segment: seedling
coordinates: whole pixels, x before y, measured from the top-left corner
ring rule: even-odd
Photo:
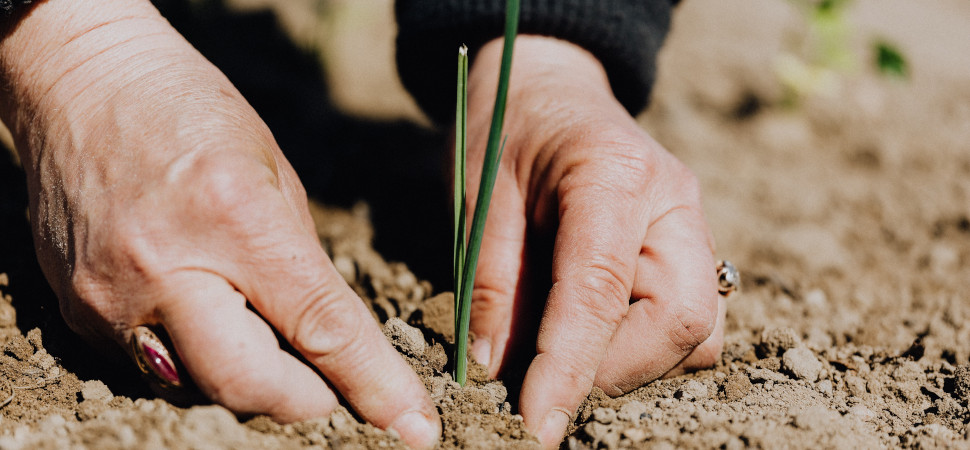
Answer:
[[[854,30],[849,21],[847,12],[852,0],[790,0],[802,14],[807,29],[802,42],[793,43],[792,47],[804,47],[784,52],[776,59],[775,70],[786,91],[785,103],[790,105],[797,104],[800,99],[815,94],[832,97],[837,96],[840,88],[842,74],[853,72],[858,66],[856,57],[850,45]],[[874,68],[882,75],[894,78],[906,78],[909,73],[905,57],[897,48],[885,40],[870,38],[870,48],[874,55],[873,62]]]
[[[488,210],[500,159],[504,149],[504,141],[500,143],[502,133],[514,42],[517,32],[519,17],[519,0],[507,0],[504,42],[498,84],[477,199],[470,232],[466,242],[466,222],[465,218],[466,149],[467,86],[468,66],[467,47],[463,46],[459,49],[458,66],[458,87],[457,91],[454,196],[454,249],[453,254],[455,297],[455,319],[456,341],[454,360],[455,364],[453,377],[462,387],[466,383],[468,339],[471,299],[476,269]]]
[[[875,63],[880,72],[885,76],[903,79],[908,78],[909,73],[907,63],[905,58],[899,50],[889,42],[880,40],[874,44],[875,54]]]

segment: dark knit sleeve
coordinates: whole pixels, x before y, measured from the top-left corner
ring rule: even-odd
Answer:
[[[0,0],[0,20],[10,15],[17,7],[31,3],[32,0]]]
[[[564,39],[585,48],[597,57],[605,67],[615,96],[631,114],[637,114],[646,106],[656,70],[656,55],[668,30],[674,1],[668,0],[522,0],[519,34],[539,34]],[[457,48],[463,43],[469,45],[472,59],[476,50],[490,40],[503,35],[505,0],[396,0],[395,11],[399,28],[397,39],[397,65],[402,82],[426,113],[439,124],[453,120],[454,108],[453,92]]]

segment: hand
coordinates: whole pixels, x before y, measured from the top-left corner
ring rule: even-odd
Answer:
[[[29,182],[32,221],[40,263],[59,298],[66,321],[78,333],[93,340],[111,340],[126,349],[134,326],[151,324],[164,327],[189,374],[203,394],[237,412],[267,414],[282,422],[327,415],[339,404],[334,387],[362,417],[381,427],[395,428],[412,447],[433,446],[440,435],[440,422],[423,383],[387,342],[364,305],[339,275],[318,242],[303,188],[266,127],[228,80],[175,32],[146,0],[49,0],[38,4],[0,44],[4,90],[3,118],[13,129]],[[272,329],[278,330],[314,367],[308,366],[280,348]]]
[[[594,385],[611,395],[621,395],[656,378],[714,364],[721,351],[725,305],[717,293],[712,237],[703,217],[697,181],[687,168],[650,138],[614,98],[604,71],[593,55],[574,45],[548,37],[520,36],[516,43],[506,119],[507,144],[494,190],[473,295],[471,322],[474,358],[488,366],[491,377],[512,367],[523,350],[530,359],[521,387],[520,410],[528,428],[537,434],[546,447],[558,445],[573,414]],[[496,85],[502,41],[498,39],[482,48],[471,69],[469,84],[469,165],[468,198],[475,201]],[[533,352],[528,338],[536,339]]]

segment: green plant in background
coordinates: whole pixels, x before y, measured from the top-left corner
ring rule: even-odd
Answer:
[[[803,51],[782,53],[776,60],[775,70],[786,91],[785,103],[794,104],[804,97],[815,94],[835,96],[840,86],[840,74],[855,71],[857,64],[857,59],[850,45],[853,30],[847,19],[847,11],[852,0],[790,0],[800,11],[807,27]],[[873,66],[881,74],[895,78],[905,78],[909,75],[906,59],[896,47],[884,39],[876,39],[869,45],[875,56]]]
[[[493,187],[504,145],[501,141],[514,42],[517,32],[519,17],[519,0],[507,0],[503,50],[497,91],[476,204],[473,216],[471,230],[466,244],[465,236],[466,230],[465,215],[467,83],[468,66],[467,47],[463,46],[459,51],[458,76],[458,89],[456,115],[455,174],[454,197],[454,250],[453,254],[455,293],[455,324],[456,336],[454,378],[462,387],[466,383],[468,339],[471,299],[478,258]]]
[[[883,75],[903,79],[908,78],[909,72],[908,65],[905,58],[895,46],[888,42],[880,40],[874,43],[875,53],[875,65]]]

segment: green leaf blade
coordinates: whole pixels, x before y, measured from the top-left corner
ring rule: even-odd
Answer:
[[[466,248],[466,189],[467,107],[468,49],[463,44],[459,49],[456,112],[455,146],[454,163],[454,195],[453,278],[455,297],[455,311],[458,311],[459,294],[462,290],[463,271]],[[456,315],[456,330],[457,328],[457,313]]]
[[[514,44],[518,29],[520,10],[520,0],[507,0],[504,42],[498,85],[484,160],[480,185],[471,227],[462,275],[460,298],[456,312],[457,325],[456,329],[455,380],[462,386],[466,383],[467,367],[467,352],[471,299],[478,259],[488,211],[501,156],[504,150],[504,145],[501,141],[506,107]]]

